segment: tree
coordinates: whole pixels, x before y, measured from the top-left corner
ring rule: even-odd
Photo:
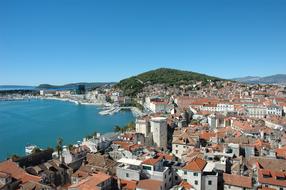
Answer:
[[[58,138],[57,141],[56,149],[58,153],[58,156],[61,156],[62,155],[63,147],[62,149],[63,143],[63,139],[62,138]]]
[[[69,151],[75,150],[74,149],[75,147],[71,144],[69,144],[68,147]]]
[[[114,132],[121,132],[121,127],[117,125],[114,127]]]
[[[15,154],[13,154],[10,158],[14,161],[18,160],[18,159],[21,157]]]
[[[130,131],[135,130],[135,123],[133,122],[131,122],[127,124],[126,129],[126,130]]]

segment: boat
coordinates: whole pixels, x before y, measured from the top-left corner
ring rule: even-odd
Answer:
[[[29,145],[25,146],[25,154],[28,155],[32,154],[32,152],[35,148],[39,148],[38,147],[37,145]]]

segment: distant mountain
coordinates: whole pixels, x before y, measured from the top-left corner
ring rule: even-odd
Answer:
[[[262,77],[256,77],[249,76],[247,77],[237,78],[231,79],[240,82],[252,84],[275,84],[286,85],[286,74],[279,74],[270,76]]]
[[[85,85],[85,88],[88,89],[96,88],[101,86],[108,85],[113,85],[116,83],[112,82],[101,82],[89,83],[82,82],[78,83],[73,83],[62,85],[55,85],[45,84],[41,84],[35,88],[40,89],[55,89],[72,90],[77,89],[79,85]]]
[[[125,79],[120,81],[116,86],[117,87],[124,91],[125,94],[131,96],[135,95],[142,90],[142,88],[148,85],[157,84],[178,85],[187,84],[191,84],[198,81],[207,82],[210,80],[214,81],[219,80],[223,80],[223,79],[194,72],[177,70],[175,69],[164,68],[160,68],[160,69],[153,70]]]
[[[0,85],[0,91],[4,91],[17,90],[34,90],[35,87],[34,86],[30,86],[16,85]]]

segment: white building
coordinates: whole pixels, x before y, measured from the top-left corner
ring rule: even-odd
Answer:
[[[268,106],[267,109],[267,115],[269,115],[282,116],[283,112],[283,108],[279,106]]]
[[[134,159],[129,159],[123,158],[117,161],[121,164],[117,166],[116,171],[116,175],[120,180],[137,181],[141,182],[140,181],[148,179],[160,181],[161,183],[161,190],[165,190],[169,189],[174,185],[173,182],[173,174],[169,167],[164,167],[163,165],[163,161],[162,157],[159,157],[155,156],[157,157],[147,159],[143,161]]]
[[[249,117],[260,118],[264,118],[267,114],[267,110],[265,106],[250,106],[246,108],[246,112]]]
[[[167,119],[164,117],[155,117],[150,120],[151,131],[153,139],[154,144],[159,147],[166,147],[167,145]]]
[[[217,111],[218,112],[234,112],[235,110],[234,105],[232,104],[224,103],[220,103],[218,104],[217,105],[217,109],[216,107]]]
[[[112,140],[108,139],[103,136],[100,135],[100,133],[97,133],[97,136],[89,139],[84,138],[82,143],[80,144],[83,146],[87,146],[90,150],[90,152],[95,153],[99,151],[97,150],[101,150],[107,148],[110,144]]]
[[[212,163],[208,163],[204,160],[199,158],[196,158],[186,164],[182,169],[178,170],[178,174],[181,178],[183,180],[189,183],[194,189],[199,190],[216,190],[218,186],[218,175],[214,170],[214,166],[216,166]]]

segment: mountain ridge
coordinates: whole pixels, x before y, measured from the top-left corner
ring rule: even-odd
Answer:
[[[232,80],[245,83],[254,84],[272,84],[285,85],[286,83],[286,74],[274,74],[276,75],[272,75],[263,77],[257,77],[251,76],[236,78],[230,79]]]

